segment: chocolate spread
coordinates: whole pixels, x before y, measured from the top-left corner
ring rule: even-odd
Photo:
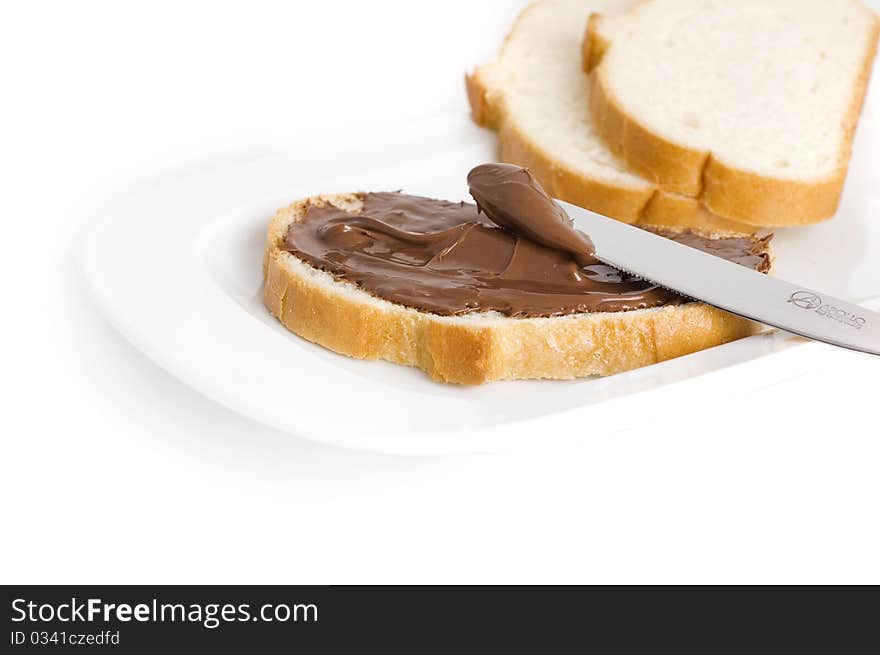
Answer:
[[[477,179],[475,196],[485,214],[480,214],[476,206],[390,192],[364,194],[362,210],[352,214],[331,205],[309,207],[303,219],[290,225],[282,247],[311,265],[357,285],[376,296],[411,308],[442,315],[492,311],[515,317],[557,316],[575,313],[625,311],[688,302],[682,296],[603,264],[593,257],[590,239],[573,229],[567,215],[547,198],[559,212],[527,200],[521,206],[540,215],[535,225],[526,213],[517,213],[517,204],[483,185],[483,177]],[[689,232],[659,234],[758,270],[767,270],[769,263],[761,243],[745,238],[707,239]],[[521,188],[512,193],[528,195]]]
[[[563,209],[550,198],[527,169],[509,164],[494,163],[480,165],[471,170],[467,177],[470,193],[476,202],[478,210],[482,212],[495,224],[549,248],[569,253],[577,262],[586,265],[594,263],[594,245],[587,235],[575,229],[572,222]]]

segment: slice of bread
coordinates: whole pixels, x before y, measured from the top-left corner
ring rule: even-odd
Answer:
[[[757,324],[698,302],[651,309],[611,313],[586,313],[546,318],[511,318],[498,313],[473,313],[460,316],[442,316],[419,311],[374,296],[359,287],[308,264],[282,248],[289,225],[304,218],[309,206],[328,203],[352,213],[361,209],[363,194],[324,195],[301,200],[277,212],[269,226],[264,262],[264,301],[268,309],[293,333],[342,354],[361,359],[379,359],[423,369],[433,379],[448,383],[477,384],[496,380],[542,378],[569,379],[594,375],[608,375],[663,361],[747,336],[758,330]],[[755,240],[765,249],[764,241]]]
[[[594,125],[606,146],[624,159],[629,168],[660,184],[666,190],[699,198],[713,213],[754,226],[779,226],[811,223],[831,217],[836,211],[846,174],[853,138],[877,44],[880,23],[874,13],[855,0],[647,0],[626,14],[592,16],[584,40],[583,64],[591,73],[590,109]]]
[[[502,161],[528,167],[550,195],[625,222],[746,231],[753,230],[712,215],[694,198],[663,191],[653,182],[628,170],[625,162],[606,147],[591,121],[589,81],[579,62],[584,32],[591,12],[627,10],[635,4],[634,0],[542,0],[531,5],[522,12],[509,34],[496,61],[481,67],[465,78],[474,120],[479,124],[499,130]]]

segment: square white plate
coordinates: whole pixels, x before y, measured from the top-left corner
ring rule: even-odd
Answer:
[[[572,426],[588,418],[592,429],[620,430],[623,418],[612,410],[602,411],[605,402],[767,355],[799,342],[783,333],[765,334],[610,378],[560,382],[537,381],[498,383],[471,389],[432,383],[422,372],[381,362],[357,361],[335,354],[290,334],[266,311],[261,302],[261,263],[267,222],[277,208],[314,193],[402,189],[406,192],[456,200],[466,198],[465,173],[475,164],[497,158],[494,134],[474,127],[466,115],[454,115],[364,133],[323,135],[288,153],[220,169],[209,170],[143,192],[111,205],[91,224],[81,243],[81,265],[100,307],[127,338],[167,370],[214,400],[263,423],[311,439],[364,450],[416,453],[507,450],[525,447],[552,447],[554,437],[542,428],[562,416]],[[880,294],[880,197],[876,188],[880,157],[875,98],[865,110],[841,210],[834,220],[812,227],[776,232],[777,275],[845,298],[863,300]],[[639,408],[630,418],[637,422],[650,408],[650,393],[640,393]],[[394,407],[393,418],[383,408]]]

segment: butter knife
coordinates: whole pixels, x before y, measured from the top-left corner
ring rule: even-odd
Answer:
[[[880,314],[821,292],[766,275],[715,256],[562,201],[556,200],[574,222],[575,227],[589,235],[595,245],[597,259],[639,277],[734,314],[811,339],[862,352],[880,355]]]

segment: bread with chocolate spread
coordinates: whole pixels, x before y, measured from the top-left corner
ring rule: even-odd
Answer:
[[[293,333],[344,355],[362,359],[379,359],[420,368],[437,381],[466,384],[515,379],[564,379],[613,374],[677,357],[753,334],[757,327],[752,322],[680,296],[583,257],[555,249],[494,225],[471,204],[440,201],[394,193],[356,193],[308,197],[278,211],[270,222],[264,261],[264,300],[268,309]],[[708,249],[765,272],[771,266],[767,240],[745,235],[674,228],[661,231],[666,236]]]

